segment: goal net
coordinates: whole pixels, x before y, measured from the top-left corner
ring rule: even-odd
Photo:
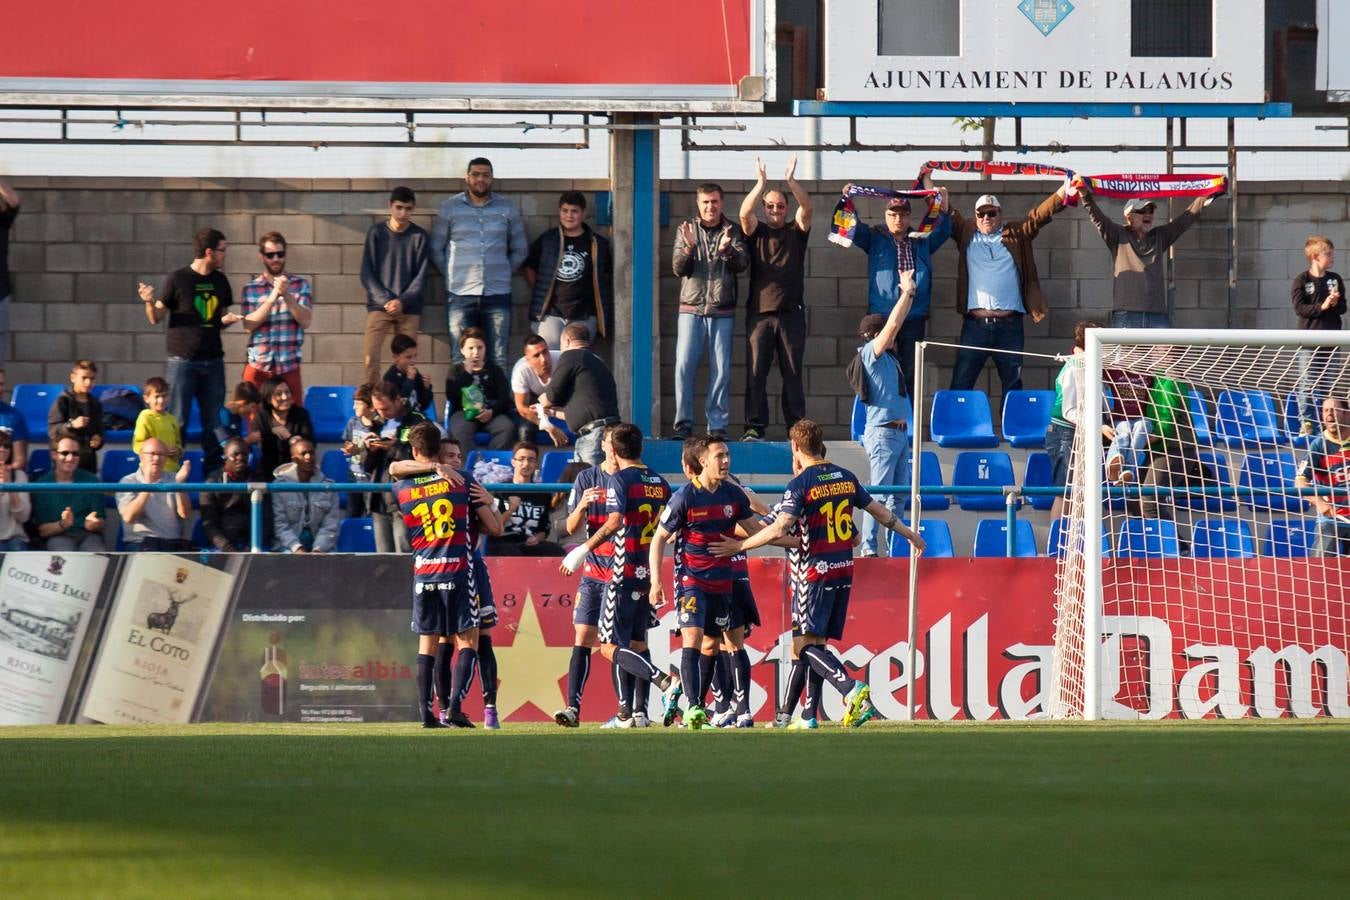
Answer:
[[[1108,718],[1350,716],[1347,679],[1350,512],[1350,332],[1134,330],[1089,330],[1086,352],[1068,365],[1082,365],[1083,408],[1074,439],[1064,517],[1052,524],[1052,551],[1058,554],[1054,661],[1048,713],[1054,717]]]

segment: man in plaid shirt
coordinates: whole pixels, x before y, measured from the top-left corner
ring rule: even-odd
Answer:
[[[309,279],[286,273],[287,244],[283,235],[274,231],[264,234],[259,240],[259,258],[264,271],[243,287],[241,309],[244,327],[249,336],[243,380],[260,387],[272,377],[283,378],[298,401],[303,395],[300,367],[304,331],[312,321],[312,289]]]

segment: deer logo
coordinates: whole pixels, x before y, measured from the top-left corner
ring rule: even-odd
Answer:
[[[161,612],[150,612],[147,617],[147,629],[161,631],[164,635],[169,635],[174,627],[181,606],[195,598],[195,594],[180,600],[175,592],[170,592],[168,608]]]

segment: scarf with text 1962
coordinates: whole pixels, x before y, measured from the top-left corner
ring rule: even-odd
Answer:
[[[1082,176],[1075,180],[1075,185],[1085,183],[1094,195],[1119,199],[1144,198],[1217,197],[1227,193],[1227,177],[1220,174],[1198,174],[1110,174]]]
[[[933,225],[941,211],[941,198],[938,190],[919,187],[911,190],[898,190],[874,186],[851,184],[848,189],[848,193],[836,203],[831,223],[830,241],[845,247],[852,246],[856,235],[859,219],[851,198],[855,196],[886,198],[923,199],[929,203],[929,213],[924,220],[927,226],[911,232],[911,236],[923,236],[932,231]]]

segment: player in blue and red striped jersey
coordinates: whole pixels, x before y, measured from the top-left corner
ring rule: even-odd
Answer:
[[[457,653],[452,681],[449,724],[455,727],[473,727],[460,708],[459,700],[474,668],[478,633],[478,597],[473,581],[469,539],[469,516],[477,516],[486,531],[498,527],[491,510],[472,500],[471,493],[475,480],[447,468],[396,482],[393,489],[408,532],[413,555],[414,589],[412,629],[419,635],[417,665],[418,708],[425,728],[444,727],[433,715],[431,703],[434,666],[439,639],[453,635]],[[434,424],[424,422],[411,428],[408,440],[417,463],[436,466],[441,440],[439,432]]]
[[[612,554],[612,540],[597,545],[587,554],[582,567],[582,576],[576,594],[573,614],[574,640],[568,675],[567,706],[553,714],[555,722],[563,727],[578,727],[580,720],[581,697],[589,675],[592,651],[599,645],[598,629],[601,609],[610,577]],[[574,535],[585,523],[587,539],[596,534],[609,518],[606,510],[610,477],[618,472],[618,464],[613,454],[609,433],[616,426],[610,425],[602,437],[603,460],[601,465],[587,468],[577,474],[568,501],[567,532]],[[619,690],[616,671],[616,695]]]
[[[688,727],[701,728],[708,720],[702,705],[704,690],[703,666],[714,666],[722,632],[731,626],[734,570],[729,560],[712,552],[713,544],[733,537],[738,523],[750,535],[761,528],[745,490],[728,481],[730,454],[725,441],[709,437],[697,457],[703,473],[679,489],[672,497],[661,517],[649,554],[651,571],[658,573],[665,544],[672,539],[681,541],[682,553],[677,555],[676,595],[677,621],[681,634],[680,682],[690,705],[684,721]],[[664,591],[658,576],[651,586],[651,604],[658,608],[664,604]],[[702,656],[710,658],[708,663],[701,663]],[[671,719],[668,705],[667,722]]]
[[[883,526],[905,537],[921,554],[925,543],[917,533],[903,524],[888,507],[871,497],[851,472],[826,460],[823,433],[813,421],[802,419],[788,431],[795,466],[801,470],[787,485],[775,522],[743,541],[721,541],[712,550],[726,557],[760,547],[789,533],[801,521],[799,546],[789,552],[793,598],[793,652],[810,666],[812,680],[828,681],[845,696],[846,709],[842,724],[855,728],[875,715],[867,683],[850,678],[841,661],[828,648],[827,641],[842,639],[852,581],[853,565],[854,510],[864,509]],[[816,709],[805,710],[802,727],[815,727]]]
[[[671,492],[664,478],[641,462],[642,434],[636,426],[622,422],[607,430],[602,439],[606,454],[614,457],[619,471],[609,478],[606,493],[606,521],[584,544],[570,552],[560,568],[570,575],[591,551],[605,541],[613,540],[610,577],[599,618],[598,635],[603,655],[619,668],[619,711],[608,727],[633,727],[634,711],[640,703],[645,718],[646,693],[639,686],[654,684],[663,691],[670,688],[674,679],[654,666],[647,651],[647,632],[654,623],[648,601],[652,580],[647,565],[647,547]]]

